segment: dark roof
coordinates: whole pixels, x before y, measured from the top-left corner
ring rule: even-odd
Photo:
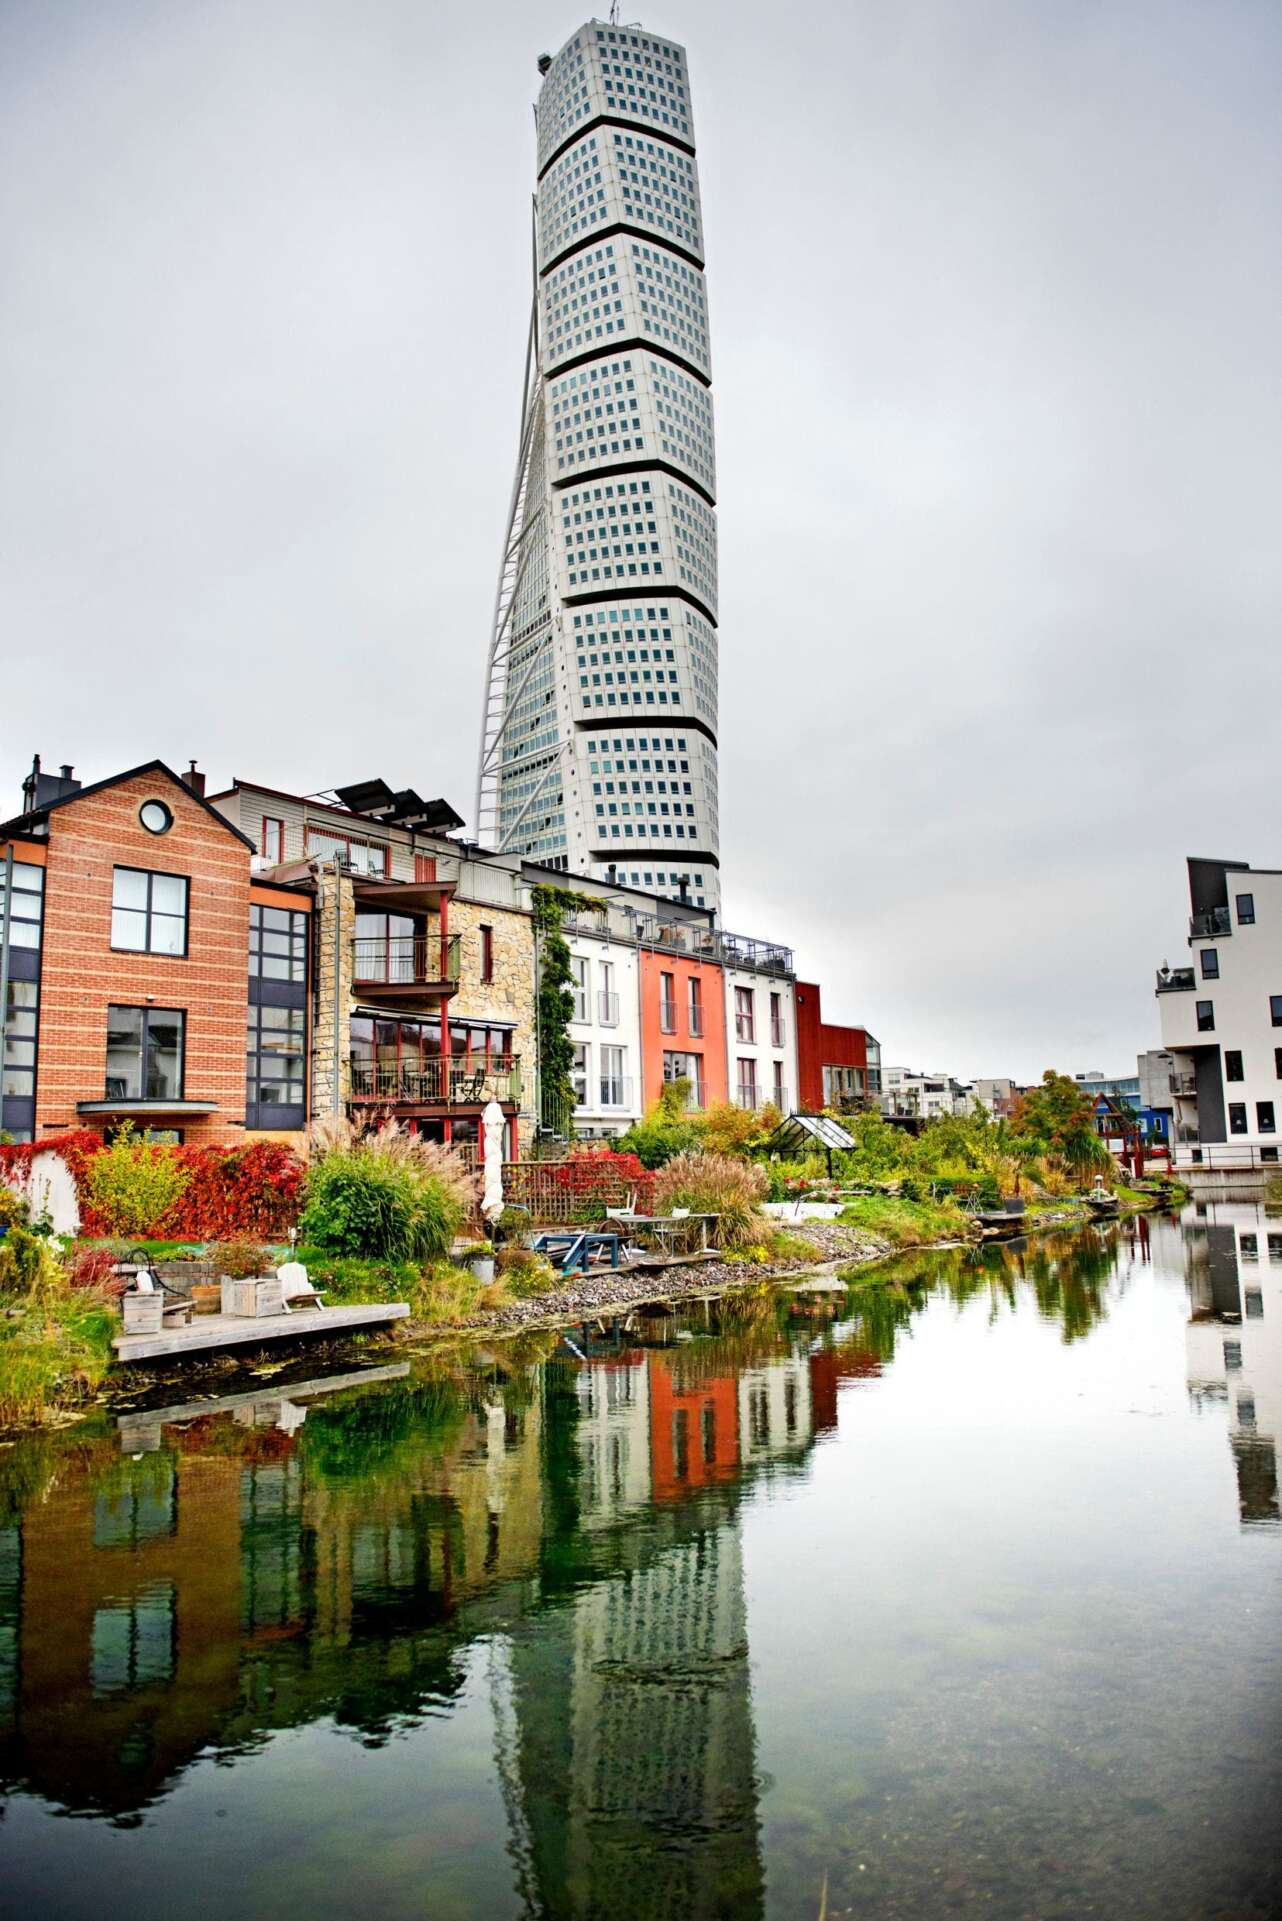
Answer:
[[[166,777],[225,830],[243,843],[253,853],[258,852],[255,843],[215,808],[207,798],[197,793],[163,761],[156,759],[99,781],[82,786],[29,812],[0,823],[0,835],[20,832],[26,824],[46,817],[53,812],[87,797],[143,775],[158,773]]]

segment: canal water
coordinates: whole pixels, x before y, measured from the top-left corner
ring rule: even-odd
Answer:
[[[311,1921],[332,1917],[874,1917],[1238,1921],[1282,1913],[1282,1549],[1277,1488],[1282,1422],[1282,1221],[1241,1202],[1065,1240],[919,1258],[896,1270],[903,1285],[741,1297],[442,1359],[423,1352],[343,1385],[307,1364],[227,1378],[220,1403],[183,1408],[180,1382],[72,1428],[0,1448],[0,1908],[12,1916]]]

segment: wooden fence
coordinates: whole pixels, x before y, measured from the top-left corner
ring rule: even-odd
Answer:
[[[651,1205],[652,1175],[629,1179],[614,1169],[596,1166],[590,1156],[555,1161],[541,1160],[504,1161],[502,1172],[504,1203],[528,1209],[532,1222],[543,1224],[574,1224],[601,1218],[610,1207],[632,1206],[645,1213]]]

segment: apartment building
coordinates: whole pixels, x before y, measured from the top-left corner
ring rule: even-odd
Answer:
[[[995,1119],[1008,1119],[1012,1117],[1019,1099],[1024,1089],[1008,1077],[980,1077],[973,1082],[970,1089],[972,1100],[980,1105]]]
[[[1177,1168],[1265,1174],[1279,1163],[1278,1117],[1282,1099],[1282,870],[1257,870],[1242,862],[1189,857],[1187,864],[1190,911],[1187,936],[1191,964],[1172,969],[1165,961],[1155,979],[1163,1049],[1172,1058],[1171,1085],[1175,1132],[1173,1159]]]
[[[797,1112],[814,1113],[826,1108],[841,1112],[856,1112],[875,1102],[881,1091],[881,1053],[879,1043],[865,1027],[829,1023],[823,1017],[821,988],[817,982],[794,982],[794,993],[797,1070]]]
[[[0,827],[0,1050],[4,1063],[0,1127],[16,1140],[39,1140],[87,1127],[110,1135],[125,1122],[150,1138],[230,1145],[253,1135],[292,1139],[305,1125],[308,1100],[306,1048],[311,902],[305,893],[253,875],[247,838],[206,800],[195,768],[181,778],[159,759],[85,786],[67,765],[51,777],[36,760],[25,787],[23,812]]]
[[[479,1143],[481,1115],[492,1098],[506,1115],[508,1155],[526,1151],[535,1133],[534,1062],[535,951],[533,921],[518,861],[496,862],[452,838],[464,823],[450,805],[374,779],[306,798],[241,779],[211,798],[211,805],[253,843],[257,874],[311,891],[315,906],[311,1065],[313,1112],[396,1117],[430,1138],[468,1147]]]
[[[888,1118],[928,1120],[949,1116],[963,1116],[971,1111],[973,1101],[970,1089],[946,1073],[923,1073],[901,1066],[887,1066],[881,1102],[882,1111]]]
[[[793,951],[777,944],[726,933],[720,936],[724,970],[729,1098],[741,1107],[756,1111],[768,1102],[786,1116],[794,1112],[797,1087],[797,1024]]]

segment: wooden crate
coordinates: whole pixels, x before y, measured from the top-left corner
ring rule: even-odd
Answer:
[[[123,1331],[127,1334],[146,1334],[162,1332],[164,1299],[161,1293],[138,1293],[130,1291],[121,1297]]]
[[[282,1287],[279,1279],[272,1277],[254,1277],[247,1279],[224,1280],[222,1284],[222,1312],[236,1316],[255,1318],[283,1313]]]

